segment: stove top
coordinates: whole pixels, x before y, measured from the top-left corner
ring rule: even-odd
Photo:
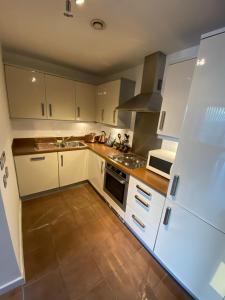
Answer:
[[[146,165],[146,160],[134,154],[130,153],[128,154],[110,155],[109,157],[113,160],[119,163],[120,163],[125,166],[132,169],[143,167]]]

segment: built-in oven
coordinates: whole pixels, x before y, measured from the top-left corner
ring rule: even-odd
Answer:
[[[127,193],[128,189],[129,179],[129,175],[120,170],[109,163],[106,163],[104,181],[104,190],[119,207],[124,211],[126,210]]]

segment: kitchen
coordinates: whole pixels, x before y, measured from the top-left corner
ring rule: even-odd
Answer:
[[[224,60],[225,32],[225,4],[220,1],[184,1],[182,5],[174,1],[169,5],[164,1],[143,1],[142,5],[132,0],[130,5],[124,0],[118,7],[111,1],[57,0],[54,7],[50,1],[36,3],[25,0],[19,4],[3,0],[0,6],[0,40],[1,44],[0,75],[0,225],[0,300],[41,299],[183,299],[195,299],[214,300],[225,299],[225,245],[224,200],[225,106],[223,84],[225,75]],[[171,27],[157,25],[162,17]],[[117,17],[122,10],[124,14],[123,23]],[[203,5],[206,13],[202,14]]]

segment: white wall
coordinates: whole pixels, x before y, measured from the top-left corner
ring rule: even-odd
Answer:
[[[21,237],[21,203],[19,199],[16,177],[13,158],[11,148],[12,141],[11,126],[9,118],[7,101],[5,83],[4,78],[3,65],[1,57],[1,44],[0,47],[0,112],[0,156],[3,150],[6,154],[6,165],[9,170],[9,175],[7,188],[4,188],[2,179],[4,174],[4,170],[0,171],[0,189],[1,193],[2,209],[4,208],[4,213],[6,217],[15,256],[10,259],[15,259],[22,273],[23,271],[23,265]],[[0,265],[0,285],[4,283],[7,284],[8,276],[7,274],[8,270],[6,269],[2,270]],[[0,243],[0,250],[1,256],[6,245]],[[12,280],[16,278],[11,278]]]

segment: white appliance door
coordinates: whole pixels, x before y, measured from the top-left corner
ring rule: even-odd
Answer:
[[[168,197],[202,219],[224,232],[225,232],[225,50],[225,33],[202,40],[201,41],[197,64],[194,75],[185,119],[182,130],[175,163],[172,172],[170,186],[168,192]],[[174,175],[179,175],[179,181],[174,197],[170,193]]]
[[[178,205],[167,200],[165,205],[154,252],[159,259],[174,276],[193,294],[200,300],[221,300],[225,295],[225,235]],[[165,215],[168,207],[172,209],[168,222],[168,226],[163,224]]]

